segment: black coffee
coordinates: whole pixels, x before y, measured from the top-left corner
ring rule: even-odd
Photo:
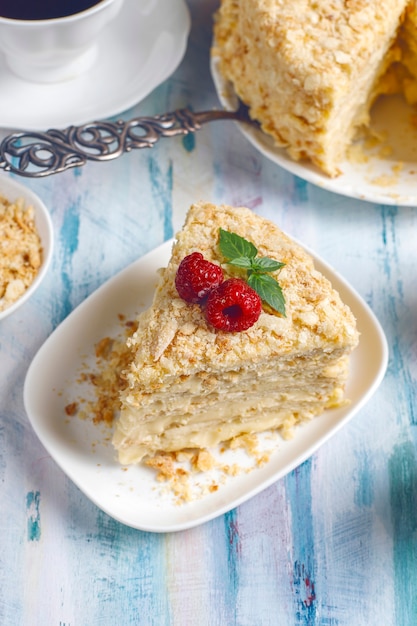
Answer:
[[[0,16],[7,18],[19,20],[42,20],[63,17],[75,14],[85,10],[101,2],[101,0],[0,0]]]

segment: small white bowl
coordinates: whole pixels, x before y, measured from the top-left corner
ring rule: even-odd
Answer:
[[[21,198],[23,198],[27,206],[32,206],[34,210],[34,215],[36,227],[41,240],[42,248],[42,264],[35,278],[31,284],[19,298],[7,308],[0,312],[0,322],[9,315],[15,311],[29,299],[40,285],[46,274],[50,265],[53,253],[53,241],[54,241],[52,221],[48,210],[42,201],[32,190],[17,182],[7,176],[2,174],[0,177],[0,195],[13,202]]]

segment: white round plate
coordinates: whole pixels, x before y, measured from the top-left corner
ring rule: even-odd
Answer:
[[[190,27],[190,15],[184,0],[155,0],[151,12],[142,15],[139,7],[141,0],[125,0],[123,7],[114,22],[105,29],[99,40],[97,61],[90,70],[72,80],[51,84],[32,83],[19,78],[8,69],[4,56],[0,52],[0,127],[31,130],[44,130],[81,124],[113,116],[135,105],[166,79],[177,67],[185,53]]]
[[[228,477],[223,482],[208,472],[207,479],[209,486],[215,479],[219,486],[218,491],[197,490],[197,498],[180,506],[168,489],[156,481],[154,472],[144,465],[123,467],[116,461],[109,428],[97,426],[90,420],[65,415],[65,406],[82,397],[88,397],[88,389],[79,386],[80,374],[86,371],[86,364],[94,369],[94,345],[105,337],[115,337],[123,334],[119,315],[124,314],[126,320],[131,320],[152,302],[159,267],[167,265],[173,243],[169,241],[135,262],[104,284],[67,317],[42,346],[29,367],[24,386],[24,401],[27,414],[35,432],[52,458],[87,497],[106,513],[122,523],[138,529],[157,532],[179,531],[205,522],[234,508],[281,478],[309,457],[356,414],[374,394],[385,374],[388,357],[386,338],[376,318],[366,303],[335,271],[311,252],[318,270],[329,278],[355,316],[361,336],[359,345],[351,357],[351,373],[345,393],[352,403],[341,408],[331,410],[298,428],[293,439],[284,442],[279,436],[266,438],[271,454],[269,461],[259,467],[255,463],[252,471]],[[223,461],[242,466],[246,460],[240,457],[227,458]],[[196,480],[203,481],[204,477],[198,473]],[[244,455],[243,450],[230,453]]]
[[[417,125],[415,121],[415,112],[400,97],[393,96],[379,99],[372,112],[372,121],[371,128],[384,137],[383,143],[373,148],[369,148],[364,145],[360,146],[359,158],[345,161],[341,163],[342,174],[336,178],[330,178],[320,172],[318,168],[307,162],[294,162],[284,149],[277,148],[270,137],[258,129],[244,124],[239,124],[239,128],[251,144],[270,160],[291,173],[317,186],[341,195],[379,204],[410,206],[417,205]],[[226,109],[233,110],[237,107],[237,98],[232,86],[221,75],[218,69],[218,59],[212,57],[211,72],[219,100]]]

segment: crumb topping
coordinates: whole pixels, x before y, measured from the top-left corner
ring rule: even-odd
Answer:
[[[190,374],[197,371],[213,372],[218,369],[239,367],[242,362],[261,363],[264,359],[277,358],[287,353],[311,350],[326,343],[332,349],[336,344],[355,346],[357,338],[356,322],[348,307],[343,304],[327,279],[315,270],[312,258],[269,220],[261,220],[248,209],[213,205],[209,203],[193,205],[186,228],[177,235],[169,265],[161,274],[155,297],[157,315],[152,315],[150,309],[142,314],[138,330],[128,342],[132,350],[133,362],[127,375],[129,387],[135,388],[138,384],[149,389],[156,388],[167,374],[174,376],[180,372]],[[179,298],[175,288],[175,274],[186,250],[197,249],[210,261],[221,262],[220,254],[212,244],[218,239],[218,225],[220,217],[225,228],[259,244],[259,253],[263,256],[277,256],[286,264],[279,272],[279,281],[285,294],[287,317],[283,317],[264,310],[255,324],[244,333],[227,333],[213,330],[202,315],[199,305],[185,303]],[[231,276],[231,266],[224,265],[225,277]]]

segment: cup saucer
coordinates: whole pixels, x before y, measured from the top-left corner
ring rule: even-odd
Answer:
[[[141,13],[137,0],[126,0],[118,17],[103,33],[98,42],[97,60],[89,71],[71,80],[50,84],[44,84],[26,81],[14,75],[6,64],[4,56],[0,53],[0,127],[13,129],[44,130],[82,124],[116,115],[135,105],[166,79],[178,66],[185,52],[190,26],[189,12],[184,0],[156,0],[150,13],[145,15]]]

